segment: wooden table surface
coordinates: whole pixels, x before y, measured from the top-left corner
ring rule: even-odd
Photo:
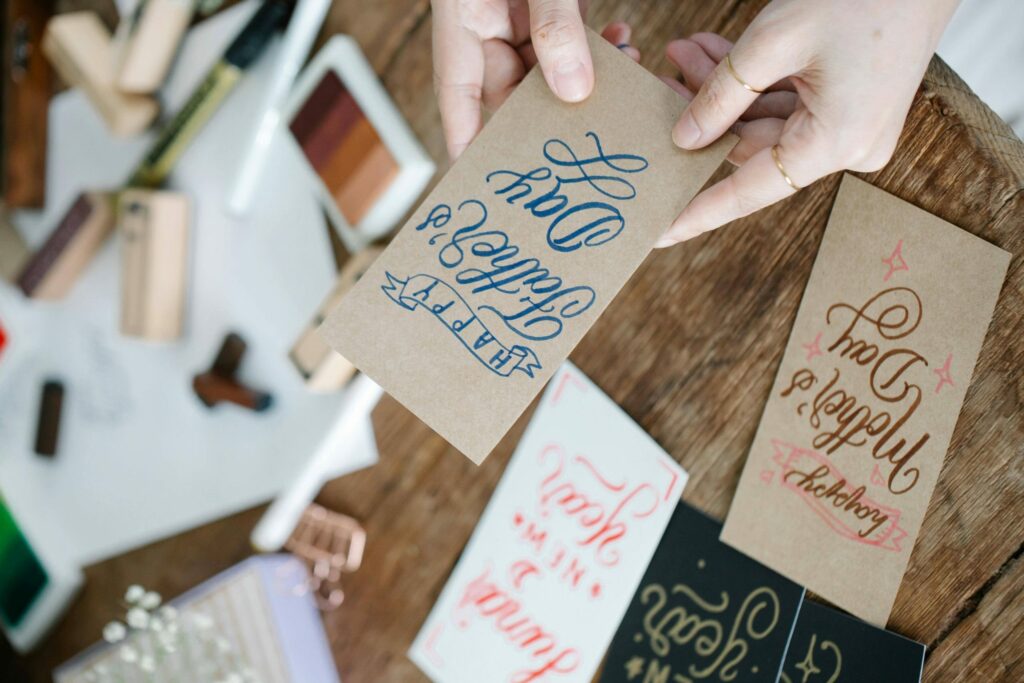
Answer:
[[[1014,256],[943,470],[888,628],[928,644],[925,681],[1024,681],[1024,379],[1024,268],[1024,146],[945,64],[935,58],[917,96],[895,158],[884,170],[865,179],[1011,252]],[[684,499],[722,520],[725,515],[779,362],[838,187],[838,175],[815,184],[774,207],[682,246],[659,252],[649,258],[572,355],[571,359],[691,473]],[[482,467],[476,467],[387,396],[373,413],[382,459],[376,467],[329,483],[318,502],[362,520],[370,536],[363,568],[347,582],[345,607],[325,619],[336,662],[345,683],[405,682],[426,680],[404,654],[444,584],[529,419],[524,416]],[[53,667],[95,641],[126,586],[136,581],[172,597],[251,554],[247,538],[262,510],[256,508],[85,569],[88,583],[64,621],[34,655],[17,659],[0,644],[0,680],[46,682]],[[437,160],[444,160],[440,121],[433,95],[430,53],[431,21],[428,0],[335,1],[325,33],[343,32],[355,36],[416,133]],[[735,40],[765,0],[591,0],[589,24],[598,28],[614,18],[631,21],[644,64],[658,74],[672,73],[663,53],[669,39],[709,29]]]

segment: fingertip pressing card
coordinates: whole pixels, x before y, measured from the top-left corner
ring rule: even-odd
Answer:
[[[1008,253],[855,177],[844,177],[785,352],[722,533],[722,540],[874,625],[885,626],[932,494],[1010,261]]]
[[[605,683],[691,683],[695,681],[742,681],[746,683],[775,683],[778,678],[804,594],[803,588],[718,541],[722,525],[682,502],[674,513],[660,544],[611,645],[600,682]]]
[[[514,683],[590,681],[678,502],[687,478],[685,471],[576,368],[567,363],[551,381],[492,498],[438,600],[409,651],[410,658],[436,683],[479,683],[486,681]]]
[[[922,675],[925,651],[924,645],[894,633],[877,628],[858,619],[812,601],[805,601],[801,607],[779,683],[919,683]]]
[[[670,132],[685,103],[676,93],[599,36],[589,33],[597,86],[586,102],[568,105],[557,100],[534,68],[398,234],[381,257],[339,305],[321,329],[332,346],[476,463],[482,461],[528,405],[647,255],[658,238],[722,162],[735,139],[731,135],[700,152],[684,152],[673,145]]]

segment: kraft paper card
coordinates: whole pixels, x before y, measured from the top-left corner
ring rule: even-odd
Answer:
[[[499,485],[438,600],[409,651],[410,658],[436,683],[570,683],[590,682],[663,533],[687,480],[686,472],[576,368],[567,363],[552,380]]]
[[[811,601],[805,601],[799,615],[779,683],[919,683],[922,675],[925,651],[924,645],[894,633],[880,629],[830,608]]]
[[[601,679],[601,683],[693,683],[697,681],[775,683],[778,678],[804,594],[803,588],[718,541],[722,525],[684,503],[679,504],[609,650]]]
[[[728,136],[703,152],[683,152],[672,144],[670,131],[685,102],[667,86],[594,33],[589,34],[597,84],[588,101],[572,105],[557,101],[537,69],[530,73],[412,217],[376,263],[342,301],[322,328],[329,344],[477,464],[483,460],[537,394],[650,251],[654,243],[725,158],[735,139]]]
[[[885,626],[929,502],[1008,266],[1010,254],[946,222],[848,175],[843,179],[793,329],[722,533],[722,540],[876,626]]]

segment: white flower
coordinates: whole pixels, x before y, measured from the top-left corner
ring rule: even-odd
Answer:
[[[142,596],[139,603],[142,607],[148,610],[154,610],[161,604],[162,598],[160,594],[153,591],[149,591]]]
[[[126,662],[131,663],[136,662],[138,658],[138,654],[136,650],[129,646],[125,645],[120,648],[120,655],[122,660]]]
[[[137,603],[146,593],[145,589],[142,586],[135,584],[129,586],[125,594],[124,598],[128,603],[133,604]]]
[[[149,626],[150,617],[147,611],[139,607],[133,607],[127,612],[126,619],[129,626],[136,629],[145,629]]]
[[[167,622],[174,622],[178,616],[178,612],[176,608],[171,605],[164,605],[160,610],[160,616]]]
[[[153,657],[149,655],[146,655],[141,658],[139,662],[139,666],[143,671],[150,672],[154,672],[156,668],[156,663]]]
[[[193,623],[199,630],[208,630],[213,627],[214,621],[210,616],[204,613],[198,612],[191,615]]]
[[[150,620],[150,628],[151,630],[159,632],[164,630],[164,624],[162,620],[158,617],[152,617]]]
[[[124,624],[118,621],[110,621],[103,629],[102,636],[105,641],[112,644],[123,641],[127,634],[127,630]]]

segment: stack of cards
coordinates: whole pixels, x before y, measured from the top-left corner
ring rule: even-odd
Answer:
[[[718,541],[722,525],[679,501],[687,474],[582,373],[567,363],[552,380],[493,497],[439,599],[412,646],[409,656],[436,683],[591,681],[610,642],[601,683],[692,683],[706,681],[757,683],[919,682],[925,646],[804,600],[804,588]]]

